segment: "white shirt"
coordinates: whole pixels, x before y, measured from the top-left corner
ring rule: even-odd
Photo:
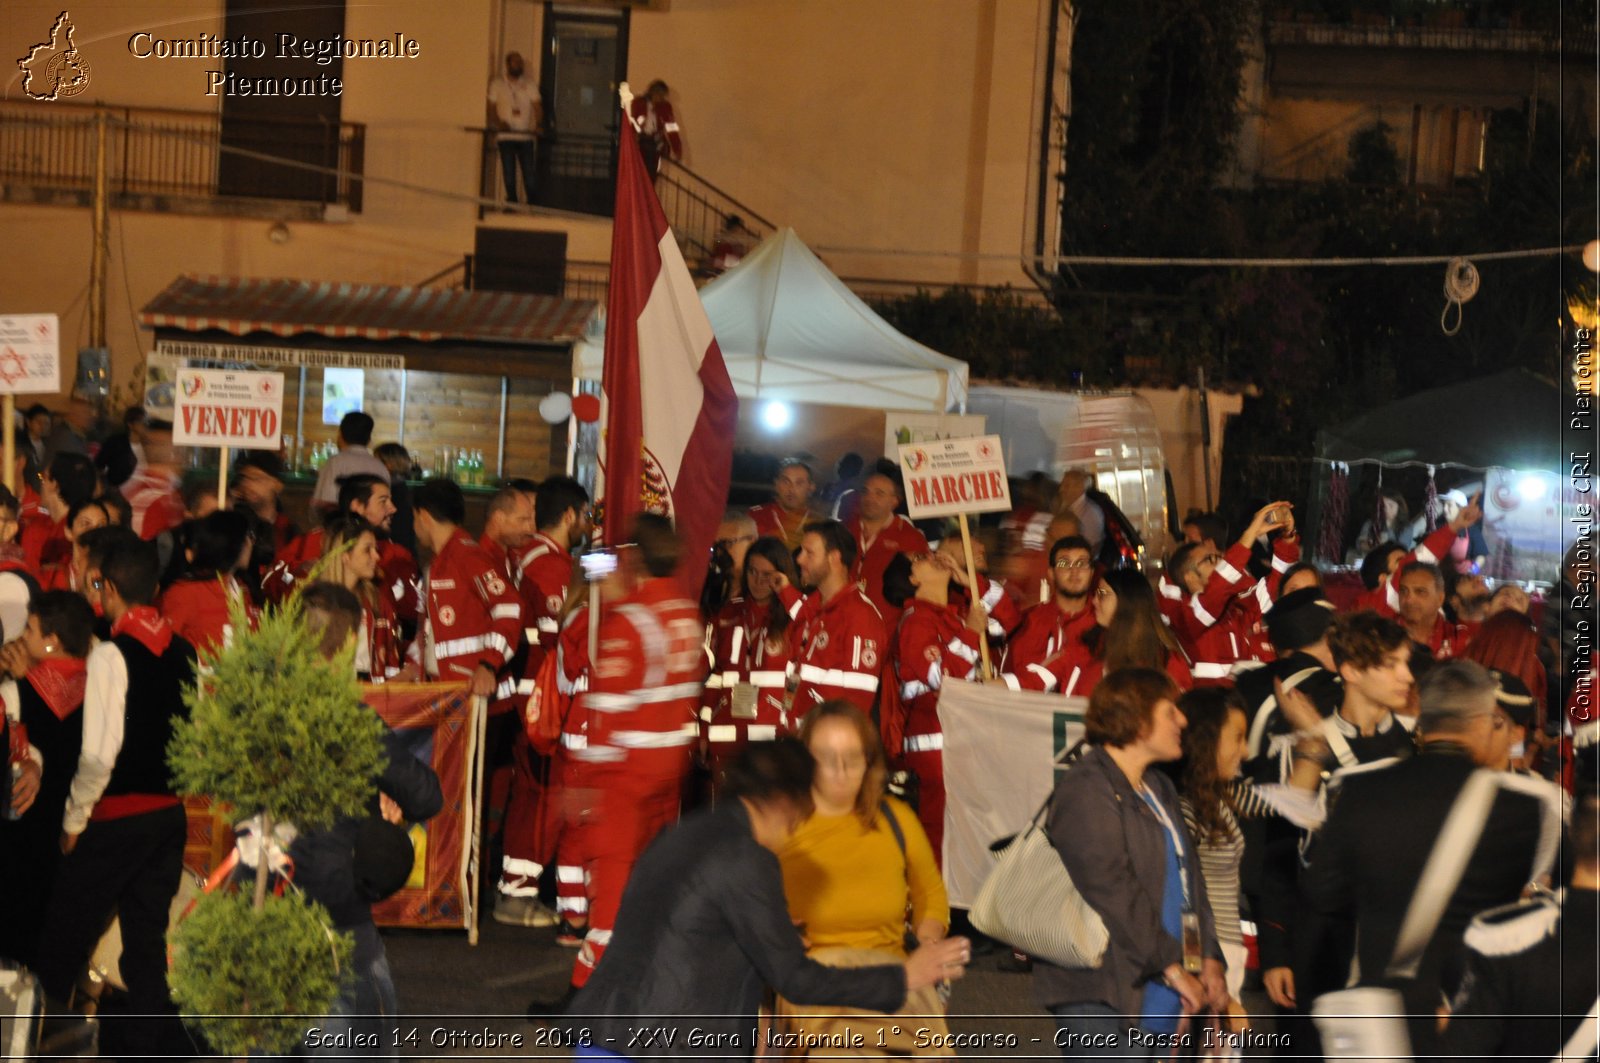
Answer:
[[[326,462],[320,470],[312,498],[314,503],[338,504],[339,480],[354,475],[367,474],[379,477],[386,484],[390,483],[390,474],[387,466],[364,446],[346,445]]]
[[[497,117],[502,127],[496,134],[500,140],[531,140],[537,110],[541,100],[538,87],[525,75],[514,80],[501,75],[491,83],[487,99],[495,108]]]
[[[127,692],[129,682],[126,662],[119,648],[112,642],[98,642],[88,656],[83,718],[82,743],[77,769],[71,784],[63,818],[63,832],[71,834],[81,833],[87,825],[92,810],[103,794],[123,743]]]

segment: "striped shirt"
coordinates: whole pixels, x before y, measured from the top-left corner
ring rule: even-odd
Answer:
[[[1240,865],[1244,848],[1244,838],[1233,809],[1225,802],[1220,809],[1223,826],[1223,840],[1219,842],[1202,837],[1194,807],[1189,797],[1182,797],[1180,802],[1186,826],[1195,844],[1219,942],[1243,946],[1239,905],[1240,889]],[[1230,795],[1231,802],[1247,818],[1259,818],[1274,814],[1271,808],[1260,798],[1247,780],[1235,780]]]

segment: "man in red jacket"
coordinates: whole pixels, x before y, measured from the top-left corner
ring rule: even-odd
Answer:
[[[446,682],[467,682],[474,697],[492,698],[500,682],[509,677],[508,665],[522,635],[521,606],[516,592],[485,551],[460,526],[465,516],[465,502],[459,487],[449,480],[436,479],[425,482],[414,495],[416,537],[433,554],[423,584],[424,626],[409,651],[412,676],[423,673]]]
[[[900,486],[891,478],[878,471],[866,477],[860,496],[857,515],[844,522],[846,529],[856,538],[858,550],[857,558],[850,575],[879,611],[886,632],[892,636],[898,622],[900,610],[888,603],[883,591],[883,574],[891,560],[900,554],[916,555],[929,552],[929,545],[924,535],[905,517],[896,512],[901,500]]]
[[[561,613],[573,575],[571,547],[588,533],[589,496],[582,486],[567,476],[551,477],[532,494],[521,492],[529,511],[527,520],[533,534],[508,556],[522,604],[523,640],[515,699],[517,728],[511,751],[513,772],[504,823],[502,872],[493,916],[498,922],[528,926],[556,925],[557,914],[539,901],[539,878],[552,858],[559,829],[551,820],[555,814],[549,758],[537,754],[529,745],[523,712],[546,657],[555,650]]]
[[[357,473],[340,481],[337,512],[358,515],[378,532],[378,584],[394,605],[396,618],[406,624],[414,623],[418,613],[417,564],[411,552],[393,541],[388,535],[396,510],[387,478]],[[321,558],[323,550],[323,529],[318,527],[290,542],[279,554],[263,579],[263,592],[268,601],[278,602],[286,598],[296,582],[304,578]]]
[[[1226,555],[1220,555],[1202,543],[1187,542],[1173,553],[1169,570],[1186,593],[1185,608],[1174,615],[1171,625],[1191,663],[1196,686],[1232,686],[1232,670],[1239,661],[1270,661],[1272,654],[1261,619],[1272,603],[1281,574],[1300,559],[1299,544],[1289,503],[1279,501],[1263,507]],[[1251,551],[1258,538],[1280,531],[1273,543],[1272,572],[1261,580],[1250,582],[1248,568]]]
[[[661,157],[665,156],[676,160],[682,158],[682,144],[679,127],[672,106],[667,99],[669,88],[665,82],[659,79],[651,82],[645,94],[633,98],[629,106],[630,119],[636,133],[646,169],[653,178],[659,170]]]
[[[1070,644],[1077,643],[1095,624],[1094,610],[1089,607],[1089,595],[1095,581],[1095,570],[1089,541],[1077,535],[1060,538],[1050,546],[1049,559],[1053,599],[1028,608],[1023,614],[1021,622],[1009,639],[1002,667],[1002,679],[1015,689],[1054,690],[1060,679],[1050,667]]]
[[[816,486],[810,466],[796,458],[789,458],[782,462],[774,482],[774,501],[751,507],[748,516],[755,524],[758,535],[779,538],[792,551],[798,550],[806,526],[813,518],[809,502]]]
[[[587,692],[580,694],[574,711],[588,714],[587,744],[579,753],[586,785],[595,795],[583,834],[589,910],[588,930],[573,969],[573,987],[584,986],[608,945],[629,873],[644,849],[662,829],[675,822],[698,731],[696,711],[704,673],[703,624],[696,604],[686,599],[674,577],[682,545],[668,518],[647,513],[637,516],[626,545],[617,552],[617,569],[604,585],[608,602],[600,621],[597,652]]]
[[[842,697],[871,714],[890,647],[879,611],[848,576],[856,561],[857,540],[837,521],[826,520],[807,525],[801,542],[799,569],[803,582],[816,590],[804,598],[780,572],[773,577],[777,592],[793,619],[788,631],[791,670],[799,679],[790,710],[791,726],[796,726],[811,708],[825,700]]]

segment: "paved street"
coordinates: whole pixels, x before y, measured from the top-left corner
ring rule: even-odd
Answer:
[[[384,936],[405,1018],[398,1024],[404,1057],[421,1059],[478,1058],[569,1058],[565,1051],[540,1044],[540,1029],[526,1022],[522,1012],[531,998],[558,995],[569,977],[574,952],[553,945],[554,931],[505,927],[485,919],[479,946],[469,947],[462,933],[391,931]],[[998,971],[999,953],[977,957],[968,976],[956,985],[951,1004],[951,1033],[971,1035],[1005,1035],[1013,1043],[960,1049],[962,1058],[1060,1058],[1052,1043],[1055,1024],[1032,1004],[1030,976]]]

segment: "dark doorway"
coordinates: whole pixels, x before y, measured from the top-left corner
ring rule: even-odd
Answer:
[[[261,156],[287,159],[331,170],[338,168],[340,151],[341,97],[323,92],[279,92],[271,94],[228,94],[223,97],[218,189],[224,195],[333,202],[337,199],[336,175],[270,163]],[[323,56],[327,64],[310,57],[278,57],[279,34],[292,34],[301,42],[322,42],[343,33],[345,20],[345,0],[315,0],[287,5],[278,0],[226,0],[225,36],[232,41],[245,37],[264,43],[265,57],[226,60],[226,72],[240,79],[268,78],[301,82],[342,77],[342,56]]]
[[[567,8],[547,3],[544,20],[543,61],[541,65],[541,95],[545,103],[547,134],[540,151],[540,183],[535,197],[541,206],[609,216],[614,206],[615,150],[621,119],[618,88],[626,72],[629,20],[628,10],[575,13]]]

